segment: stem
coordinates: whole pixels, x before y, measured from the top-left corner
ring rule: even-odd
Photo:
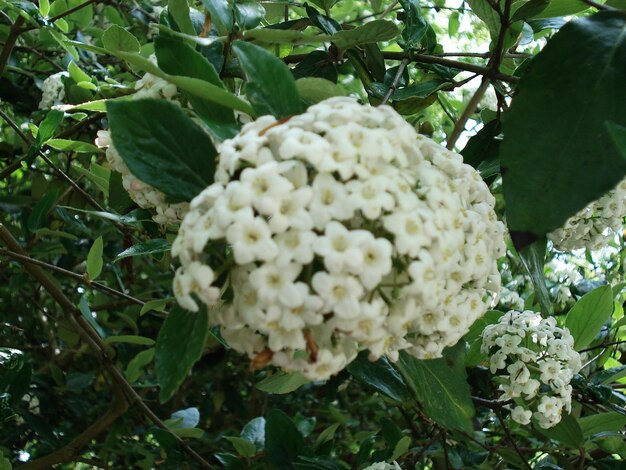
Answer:
[[[21,27],[26,20],[20,14],[10,28],[8,36],[4,46],[0,54],[0,77],[2,77],[4,70],[13,49],[18,38],[21,33]]]
[[[406,58],[402,60],[402,61],[398,68],[397,72],[394,78],[392,83],[380,104],[383,105],[387,103],[395,91],[397,87],[399,81],[410,59]]]
[[[82,9],[87,6],[96,2],[96,0],[88,0],[55,16],[48,19],[47,22],[51,24],[58,20],[70,15]],[[39,25],[33,25],[22,29],[20,32],[21,33],[33,30],[39,28]]]

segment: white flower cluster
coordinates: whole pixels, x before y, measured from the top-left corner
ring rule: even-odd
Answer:
[[[508,289],[507,287],[502,287],[498,301],[498,304],[502,305],[510,309],[517,310],[523,310],[525,304],[524,300],[516,291]]]
[[[132,200],[142,208],[147,209],[154,209],[157,213],[152,217],[156,223],[165,224],[179,222],[188,210],[188,203],[167,203],[165,195],[153,187],[137,178],[132,174],[119,154],[112,144],[109,130],[101,130],[97,132],[96,146],[106,149],[106,157],[112,170],[119,172],[122,176],[122,183]],[[136,91],[132,99],[155,98],[161,98],[172,100],[178,92],[174,84],[148,73],[136,82]]]
[[[69,72],[62,71],[46,77],[42,84],[42,96],[39,105],[39,109],[49,109],[56,104],[60,104],[65,97],[65,91],[63,81],[63,77],[69,77]]]
[[[623,219],[626,215],[626,178],[613,189],[597,200],[591,203],[567,220],[562,228],[558,229],[547,235],[558,251],[568,251],[585,248],[596,250],[602,248],[615,233],[620,233],[622,227]]]
[[[490,372],[498,374],[502,400],[512,399],[516,406],[511,409],[511,419],[521,424],[528,424],[533,416],[542,428],[550,428],[560,422],[563,410],[570,412],[572,388],[570,382],[575,374],[581,369],[581,361],[579,353],[574,350],[574,339],[567,328],[557,327],[554,317],[543,319],[540,314],[530,311],[519,312],[510,311],[501,317],[498,323],[486,327],[482,334],[482,352],[490,355]]]
[[[364,107],[351,98],[332,98],[311,107],[306,113],[281,121],[267,115],[245,126],[239,135],[222,143],[215,182],[193,200],[171,251],[182,262],[174,280],[174,291],[180,306],[196,312],[197,300],[208,305],[224,302],[212,317],[233,349],[247,353],[256,365],[268,363],[299,372],[312,379],[325,379],[343,369],[362,350],[369,350],[372,361],[386,354],[394,361],[402,349],[420,358],[438,358],[445,347],[456,343],[486,309],[501,282],[495,260],[504,252],[503,229],[493,210],[494,199],[476,171],[463,163],[461,157],[419,134],[390,107]]]

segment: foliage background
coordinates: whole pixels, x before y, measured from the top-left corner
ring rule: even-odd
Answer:
[[[0,1],[0,19],[0,240],[0,468],[179,468],[362,468],[376,461],[397,461],[405,468],[613,468],[626,458],[624,435],[626,366],[624,362],[624,240],[620,234],[598,252],[557,253],[545,242],[544,235],[617,183],[625,175],[626,24],[623,1],[537,0],[400,1],[312,0],[310,5],[295,2],[159,1]],[[423,133],[458,150],[482,175],[497,197],[499,214],[507,220],[513,240],[500,266],[506,288],[496,309],[530,308],[579,326],[574,336],[592,333],[595,339],[584,347],[587,365],[576,379],[574,411],[552,430],[515,424],[496,400],[496,388],[474,344],[482,328],[499,314],[490,312],[444,359],[429,361],[402,360],[399,368],[383,360],[371,365],[364,356],[327,383],[305,383],[297,377],[272,370],[250,370],[246,360],[230,350],[195,317],[175,309],[170,286],[174,269],[168,252],[177,227],[154,224],[150,212],[135,207],[94,142],[96,131],[108,127],[104,101],[132,95],[136,82],[147,70],[175,81],[216,143],[237,130],[238,121],[201,115],[202,103],[215,103],[217,91],[178,79],[196,74],[189,62],[149,64],[156,38],[197,50],[218,74],[225,106],[252,114],[286,114],[335,94],[350,94],[374,105],[389,102]],[[39,109],[44,79],[62,71],[65,108]],[[248,59],[233,53],[234,40],[243,38],[281,59]],[[181,336],[173,343],[158,342],[165,323]],[[181,125],[164,116],[146,116],[153,126]],[[258,81],[258,96],[243,81]],[[199,336],[200,348],[190,349]]]

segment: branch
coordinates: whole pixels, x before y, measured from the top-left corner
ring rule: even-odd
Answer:
[[[67,318],[102,364],[117,385],[125,394],[130,405],[136,405],[151,422],[164,430],[169,430],[165,424],[146,404],[141,397],[128,382],[120,371],[113,363],[114,349],[103,341],[98,334],[82,315],[78,309],[49,276],[38,266],[28,261],[23,261],[24,269],[35,278],[48,292],[67,314]],[[0,238],[10,250],[23,256],[28,256],[22,249],[18,242],[4,225],[0,222]],[[212,468],[210,464],[194,451],[178,435],[171,434],[185,452],[204,468]]]
[[[8,36],[4,46],[0,54],[0,77],[2,77],[5,67],[8,61],[14,46],[18,38],[21,33],[21,27],[25,20],[20,14],[10,28]]]
[[[48,19],[47,21],[49,24],[53,24],[56,21],[72,14],[96,2],[96,0],[88,0],[84,2],[57,15]],[[24,28],[19,32],[21,33],[36,29],[40,27],[39,25],[33,25]]]
[[[48,455],[31,461],[23,465],[19,466],[16,470],[42,470],[47,469],[56,464],[72,461],[74,461],[80,458],[81,449],[87,445],[100,434],[105,431],[121,416],[126,412],[129,406],[127,401],[122,393],[119,389],[113,388],[114,400],[110,409],[93,424],[63,447]]]
[[[42,267],[72,278],[89,286],[97,290],[126,299],[129,302],[140,305],[144,305],[145,302],[122,292],[95,281],[88,282],[84,275],[73,272],[52,264],[47,263],[0,247],[0,254],[14,259],[23,263],[28,263]]]
[[[386,104],[395,91],[397,87],[399,81],[409,61],[409,58],[404,58],[401,63],[394,78],[392,83],[380,104],[382,105]]]
[[[490,84],[492,79],[499,79],[500,72],[498,70],[503,57],[506,34],[510,23],[509,19],[510,15],[512,0],[505,0],[504,11],[501,11],[498,7],[498,12],[500,16],[501,24],[497,42],[492,55],[489,60],[481,84],[456,123],[454,128],[449,137],[446,147],[452,151],[456,142],[461,134],[465,129],[465,125],[476,109],[481,99],[482,99]]]
[[[501,410],[497,409],[499,410],[494,410],[495,413],[502,426],[505,433],[509,441],[510,441],[516,452],[519,456],[524,465],[527,470],[532,470],[532,468],[528,462],[528,460],[523,454],[521,450],[518,446],[515,440],[511,434],[501,414]]]

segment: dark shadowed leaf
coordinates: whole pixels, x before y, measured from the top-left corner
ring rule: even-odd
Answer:
[[[153,186],[174,200],[189,201],[213,181],[216,151],[208,135],[203,131],[176,105],[163,100],[146,99],[142,100],[107,102],[107,108],[112,140],[120,155],[134,175],[142,181]]]
[[[278,118],[299,114],[302,110],[294,78],[286,65],[279,59],[261,47],[242,41],[236,41],[233,45],[233,49],[239,59],[240,64],[247,77],[246,94],[258,115],[272,115]]]
[[[157,381],[160,387],[159,399],[162,403],[168,401],[182,383],[196,361],[200,358],[209,333],[208,316],[206,308],[201,307],[197,313],[188,312],[176,306],[171,310],[159,332],[156,345],[155,362]]]
[[[500,150],[508,224],[513,231],[526,232],[541,236],[559,227],[570,216],[615,186],[626,173],[626,160],[614,144],[605,124],[609,120],[620,126],[626,126],[626,114],[621,103],[626,102],[626,89],[623,85],[623,72],[626,67],[626,19],[621,12],[602,12],[595,15],[575,20],[563,26],[531,63],[522,78],[510,109],[504,116],[504,139]]]
[[[385,356],[375,362],[369,361],[366,353],[361,353],[347,368],[351,375],[358,380],[390,398],[399,402],[405,402],[412,399],[411,393],[407,385],[400,374]]]
[[[304,439],[291,419],[284,413],[277,409],[270,411],[266,419],[265,430],[265,450],[268,462],[280,469],[294,469],[293,463],[304,450]]]

